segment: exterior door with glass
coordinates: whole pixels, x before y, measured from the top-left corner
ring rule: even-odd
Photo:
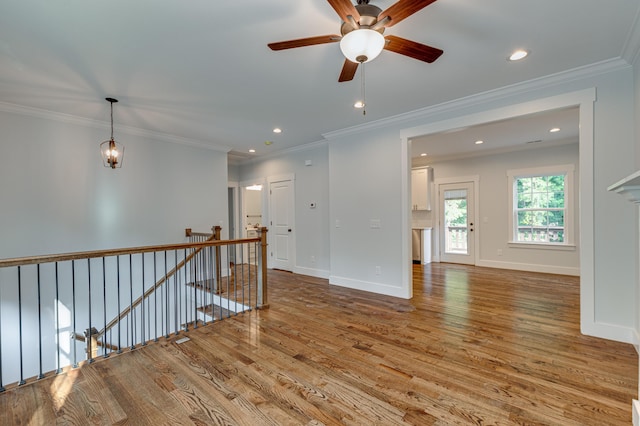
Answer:
[[[440,261],[452,263],[475,264],[475,244],[474,195],[474,182],[463,182],[462,183],[442,184],[438,185],[439,205],[439,217]]]

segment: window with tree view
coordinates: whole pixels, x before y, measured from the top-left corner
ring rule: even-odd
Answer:
[[[567,215],[566,190],[566,174],[556,174],[552,175],[545,175],[518,177],[514,177],[514,212],[515,230],[514,241],[521,242],[556,243],[562,244],[566,242],[565,229],[565,223]]]

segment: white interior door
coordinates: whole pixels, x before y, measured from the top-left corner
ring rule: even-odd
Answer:
[[[283,180],[269,183],[269,207],[270,211],[269,248],[269,262],[271,267],[289,271],[293,270],[294,259],[293,259],[295,243],[294,218],[293,180]]]
[[[440,260],[444,262],[470,264],[475,264],[475,239],[474,200],[474,182],[464,182],[462,183],[444,184],[438,185],[439,205],[439,212]]]

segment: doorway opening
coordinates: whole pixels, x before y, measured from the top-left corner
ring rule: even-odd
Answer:
[[[591,88],[575,92],[505,106],[472,114],[460,116],[407,129],[401,131],[401,137],[407,158],[406,163],[406,177],[403,181],[410,185],[408,177],[410,168],[424,166],[429,164],[415,160],[422,153],[414,142],[420,137],[433,135],[454,136],[468,129],[487,124],[499,123],[521,118],[532,117],[554,111],[571,110],[577,112],[577,121],[580,125],[577,131],[578,159],[580,166],[578,178],[580,201],[578,209],[580,228],[579,253],[579,266],[575,268],[581,278],[582,310],[581,326],[583,330],[592,329],[595,323],[594,312],[594,244],[593,225],[594,221],[593,178],[594,138],[593,134],[595,89]],[[412,269],[410,261],[411,237],[411,202],[403,203],[405,223],[403,239],[407,262],[407,271],[403,278],[403,284],[410,292],[412,288]],[[474,223],[476,248],[480,229],[476,225],[485,224],[488,219],[485,214],[482,218],[476,217]],[[477,148],[481,144],[482,138],[463,141],[469,146]],[[434,181],[438,180],[438,170],[434,170]],[[430,153],[426,152],[427,156],[423,157],[423,161],[430,158]],[[532,139],[524,142],[535,143],[540,141]],[[493,253],[500,255],[500,250],[494,249]],[[410,194],[408,187],[405,194]],[[467,104],[462,103],[460,109]],[[441,203],[433,203],[436,207]],[[406,201],[410,197],[405,195]],[[475,187],[474,192],[479,192]],[[480,253],[476,250],[476,256]]]
[[[242,213],[241,222],[241,228],[239,233],[241,238],[256,238],[260,227],[264,226],[265,220],[264,205],[265,207],[265,195],[264,184],[260,181],[256,182],[246,182],[241,185],[241,209]],[[239,259],[243,263],[257,264],[257,251],[254,244],[248,244],[243,253],[238,253]]]

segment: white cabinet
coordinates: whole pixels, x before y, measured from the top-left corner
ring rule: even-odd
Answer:
[[[431,210],[430,193],[431,180],[430,175],[431,170],[428,166],[423,168],[412,169],[411,174],[412,210]]]

